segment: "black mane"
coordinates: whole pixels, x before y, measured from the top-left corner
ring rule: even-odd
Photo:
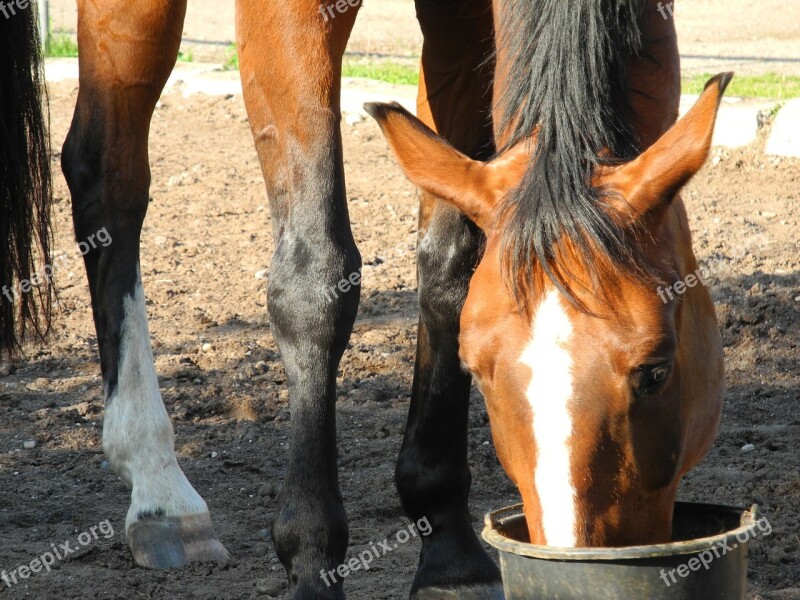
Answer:
[[[626,160],[637,156],[641,147],[631,125],[625,60],[642,52],[641,22],[645,0],[506,0],[501,8],[497,45],[510,57],[509,84],[500,100],[501,118],[498,129],[508,148],[528,138],[537,127],[538,137],[531,163],[519,186],[508,195],[501,208],[507,223],[504,233],[505,272],[520,305],[528,309],[524,300],[542,272],[575,304],[583,308],[574,293],[575,282],[565,267],[561,240],[570,239],[578,256],[573,257],[589,267],[599,251],[613,265],[622,267],[634,263],[621,230],[603,207],[603,191],[591,187],[592,174],[601,161]],[[597,156],[606,148],[614,158],[601,159]]]

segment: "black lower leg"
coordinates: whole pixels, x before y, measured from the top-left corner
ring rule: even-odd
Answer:
[[[359,302],[360,286],[351,284],[345,293],[336,285],[342,281],[357,282],[362,261],[351,234],[346,202],[340,138],[337,122],[332,115],[328,121],[318,123],[319,145],[301,157],[284,155],[279,167],[300,175],[289,195],[274,184],[273,176],[280,179],[282,174],[266,173],[276,221],[272,225],[277,237],[269,278],[268,303],[272,330],[285,364],[290,397],[291,423],[290,457],[284,486],[279,496],[273,534],[277,553],[288,573],[290,598],[296,599],[343,598],[343,586],[337,575],[325,576],[343,562],[348,543],[348,526],[338,483],[335,410],[337,369],[351,333]]]
[[[331,294],[328,288],[358,272],[362,261],[351,238],[345,244],[330,238],[330,234],[295,215],[291,228],[284,228],[272,263],[269,288],[269,311],[275,337],[286,367],[292,422],[290,457],[285,483],[279,496],[273,536],[278,555],[288,572],[291,598],[343,598],[342,583],[336,576],[324,576],[344,561],[348,540],[347,520],[338,485],[335,412],[335,378],[339,362],[349,338],[359,302],[359,288],[354,286],[346,293]],[[350,229],[344,222],[339,231]]]
[[[467,458],[468,413],[471,379],[462,369],[458,353],[459,318],[481,247],[483,234],[461,214],[432,197],[422,196],[418,264],[420,314],[417,351],[409,419],[396,471],[396,480],[404,507],[411,520],[428,519],[433,532],[422,538],[420,564],[411,590],[414,598],[502,598],[499,570],[483,549],[473,529],[467,504],[471,479]],[[486,0],[466,0],[443,2],[417,0],[417,13],[424,36],[419,117],[462,152],[480,159],[493,152],[490,110],[492,68],[485,62],[493,47],[491,3]]]
[[[419,247],[420,315],[417,354],[408,424],[396,471],[396,480],[405,510],[412,520],[428,519],[433,533],[423,538],[419,567],[411,592],[417,598],[462,597],[489,598],[498,594],[499,573],[496,566],[483,550],[472,527],[468,504],[471,477],[467,459],[468,413],[471,379],[462,369],[458,355],[458,320],[472,270],[476,262],[481,241],[480,233],[455,211],[440,210],[428,227]]]

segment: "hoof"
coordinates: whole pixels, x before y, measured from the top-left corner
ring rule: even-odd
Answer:
[[[229,554],[218,538],[208,514],[166,518],[159,516],[147,517],[132,524],[127,531],[128,543],[136,563],[144,568],[159,569],[180,568],[191,562],[222,562],[229,558]]]
[[[434,586],[427,587],[416,590],[411,596],[411,600],[505,600],[502,584],[498,583],[493,584],[473,585],[440,587]]]

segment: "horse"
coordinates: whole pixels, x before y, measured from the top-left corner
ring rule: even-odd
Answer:
[[[715,116],[728,76],[713,79],[693,110],[677,124],[680,72],[674,24],[652,0],[537,0],[415,0],[423,38],[417,118],[392,105],[369,105],[408,177],[421,189],[418,251],[419,325],[409,417],[396,469],[397,488],[408,517],[429,521],[410,595],[415,598],[502,598],[501,574],[472,529],[468,501],[471,478],[467,457],[468,401],[473,377],[485,396],[498,457],[522,496],[531,542],[561,546],[645,544],[669,540],[672,506],[681,477],[704,456],[715,436],[721,412],[723,371],[721,343],[709,292],[686,279],[697,268],[680,190],[708,155]],[[344,562],[349,527],[338,483],[335,424],[336,374],[358,310],[360,285],[329,299],[318,293],[358,272],[362,262],[349,225],[343,164],[339,103],[342,57],[361,3],[326,13],[310,0],[271,2],[236,0],[236,34],[245,104],[270,203],[276,247],[268,282],[268,313],[287,374],[291,415],[290,452],[271,535],[294,599],[343,599],[343,581],[324,578]],[[78,0],[79,90],[74,116],[62,152],[62,168],[71,193],[76,237],[84,241],[102,230],[114,241],[84,254],[98,343],[105,398],[103,445],[111,466],[132,490],[124,528],[136,564],[159,569],[228,558],[205,502],[185,476],[175,456],[173,429],[161,399],[150,343],[139,259],[139,239],[149,200],[149,121],[178,54],[187,0]],[[685,294],[661,303],[656,288],[686,280]]]

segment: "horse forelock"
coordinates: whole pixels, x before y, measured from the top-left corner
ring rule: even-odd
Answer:
[[[498,212],[502,221],[503,259],[505,277],[522,309],[529,310],[530,292],[543,273],[576,307],[587,310],[578,297],[572,272],[590,270],[599,257],[620,269],[635,271],[642,270],[624,229],[616,222],[606,200],[609,192],[592,185],[597,166],[634,158],[641,148],[631,122],[625,59],[642,51],[641,19],[644,4],[643,0],[578,1],[571,4],[553,0],[513,1],[502,4],[498,26],[498,47],[510,62],[503,70],[511,74],[500,99],[498,131],[507,149],[537,130],[536,148],[521,183],[507,194]],[[589,291],[603,297],[602,285]],[[563,250],[566,239],[572,251]]]

